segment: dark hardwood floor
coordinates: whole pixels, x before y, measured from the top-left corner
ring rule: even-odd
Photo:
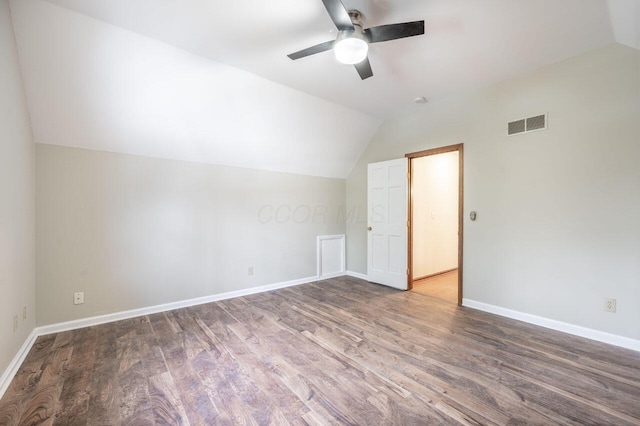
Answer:
[[[0,403],[0,425],[113,425],[320,424],[403,425],[446,424],[584,424],[611,425],[640,424],[640,353],[634,352],[469,309],[415,292],[402,292],[344,277],[335,279],[56,334],[39,338]]]

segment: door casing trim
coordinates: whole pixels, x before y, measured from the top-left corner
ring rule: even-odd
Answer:
[[[408,222],[409,226],[408,233],[407,262],[408,268],[407,281],[407,287],[410,291],[413,287],[413,234],[412,230],[413,222],[413,180],[414,170],[413,159],[428,156],[451,152],[458,151],[459,155],[458,170],[458,305],[462,307],[463,291],[463,238],[464,186],[464,143],[435,148],[407,154],[404,156],[409,159],[408,172]]]

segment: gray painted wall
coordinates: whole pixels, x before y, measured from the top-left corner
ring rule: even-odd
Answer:
[[[615,44],[478,91],[470,96],[427,105],[417,114],[385,121],[347,180],[347,208],[351,211],[366,209],[366,163],[399,158],[407,153],[464,142],[464,215],[464,297],[469,299],[636,339],[640,338],[640,159],[640,55],[637,50]],[[366,223],[361,219],[347,221],[347,261],[349,270],[366,274]],[[549,130],[512,137],[506,136],[506,122],[548,112]],[[603,312],[604,297],[617,297],[617,314]],[[468,218],[470,210],[478,211],[478,220],[472,223]]]
[[[37,284],[38,326],[97,315],[150,306],[309,277],[316,275],[316,236],[344,233],[345,180],[305,176],[160,159],[48,145],[36,144],[37,190]],[[85,304],[73,306],[72,293],[85,291]],[[249,266],[254,267],[254,276],[247,275]]]
[[[0,0],[0,373],[4,372],[34,327],[35,323],[35,182],[34,146],[21,78],[13,32],[8,1]],[[13,316],[18,314],[18,330],[13,332]],[[27,306],[27,319],[23,321],[22,312],[23,306]]]

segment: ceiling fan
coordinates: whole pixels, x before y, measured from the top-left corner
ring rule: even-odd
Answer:
[[[363,29],[363,15],[358,10],[347,10],[340,0],[322,0],[327,11],[339,31],[337,38],[299,51],[288,55],[290,59],[295,60],[318,53],[333,49],[337,59],[342,63],[354,65],[362,80],[370,78],[373,74],[367,55],[368,51],[368,44],[381,42],[424,34],[424,21],[417,21],[379,26]]]

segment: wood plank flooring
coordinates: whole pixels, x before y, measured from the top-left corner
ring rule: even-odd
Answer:
[[[311,425],[540,424],[640,425],[640,353],[603,344],[476,311],[415,292],[401,292],[348,277],[340,278],[71,331],[39,338],[0,403],[0,425],[288,425]]]
[[[429,295],[453,302],[458,303],[458,269],[427,278],[413,281],[413,291],[414,291]]]

